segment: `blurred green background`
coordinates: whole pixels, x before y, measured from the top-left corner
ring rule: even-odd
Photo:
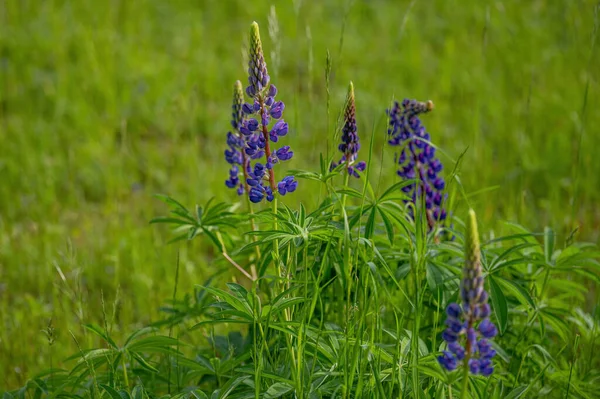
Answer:
[[[228,168],[221,156],[229,123],[233,81],[246,79],[243,51],[250,22],[259,22],[271,76],[287,106],[285,116],[292,129],[286,140],[297,154],[287,166],[294,169],[317,169],[319,153],[333,147],[332,136],[349,80],[354,80],[364,160],[372,132],[375,138],[372,183],[385,185],[394,180],[393,151],[386,147],[385,110],[394,98],[432,99],[436,111],[422,118],[433,139],[445,152],[446,172],[468,146],[460,168],[461,180],[481,218],[487,235],[502,231],[503,220],[516,221],[536,231],[553,225],[561,243],[576,226],[578,239],[598,242],[600,218],[599,106],[598,1],[566,0],[309,1],[115,0],[98,1],[4,0],[0,2],[0,388],[18,387],[40,369],[61,366],[64,359],[77,351],[71,332],[84,348],[89,346],[79,324],[97,322],[116,308],[114,337],[123,336],[134,327],[158,319],[160,306],[172,295],[178,250],[182,259],[179,292],[188,292],[215,269],[210,247],[197,243],[166,247],[168,232],[147,224],[150,219],[167,211],[151,194],[166,192],[190,206],[215,196],[222,200],[239,201],[224,185]],[[288,206],[303,202],[310,208],[316,203],[315,186],[303,181],[298,193],[284,198]],[[332,56],[331,115],[328,119],[324,72],[327,49]],[[56,330],[56,342],[49,346],[43,331],[51,321]]]

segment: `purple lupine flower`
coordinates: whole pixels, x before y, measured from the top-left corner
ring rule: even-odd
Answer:
[[[360,176],[358,172],[363,172],[366,168],[366,163],[362,161],[355,164],[360,146],[360,142],[357,130],[356,115],[355,98],[353,84],[354,83],[350,82],[346,101],[344,116],[344,125],[342,131],[341,142],[338,147],[339,151],[343,154],[339,162],[331,162],[330,171],[343,164],[348,174],[358,178]]]
[[[231,165],[229,178],[225,182],[226,186],[230,188],[237,188],[238,195],[242,195],[248,188],[245,182],[249,165],[249,160],[245,151],[246,143],[248,136],[245,132],[251,133],[243,116],[243,89],[240,81],[236,81],[234,88],[232,108],[232,117],[231,124],[234,132],[227,132],[227,142],[228,148],[224,153],[226,161]],[[245,178],[240,181],[240,174]]]
[[[433,109],[432,101],[424,102],[405,99],[401,103],[395,102],[393,107],[387,111],[389,118],[388,136],[390,145],[402,147],[400,154],[396,154],[396,161],[398,165],[397,174],[404,179],[415,179],[419,181],[408,186],[403,189],[412,199],[404,201],[414,203],[423,199],[426,207],[428,222],[431,231],[437,222],[443,222],[447,217],[446,211],[443,207],[443,203],[446,197],[443,193],[445,182],[438,174],[442,169],[442,164],[435,156],[435,148],[428,143],[430,136],[425,129],[417,115],[428,112]]]
[[[291,176],[286,176],[282,181],[278,183],[278,190],[281,195],[284,195],[289,192],[293,192],[296,190],[298,182],[294,180],[295,179]]]
[[[496,326],[489,319],[490,307],[487,302],[488,295],[484,288],[484,280],[482,272],[479,241],[476,218],[474,211],[470,210],[465,239],[465,252],[466,256],[460,288],[461,306],[455,303],[449,304],[446,310],[447,317],[445,323],[447,327],[442,334],[442,339],[447,342],[448,350],[438,357],[439,363],[450,372],[460,364],[469,369],[472,374],[479,374],[487,377],[493,373],[493,365],[491,359],[497,354],[488,340],[497,334]]]
[[[241,125],[240,131],[246,138],[244,152],[251,160],[255,160],[254,168],[248,166],[247,170],[246,183],[250,188],[248,192],[251,202],[257,203],[263,200],[273,201],[277,192],[281,195],[295,191],[298,183],[292,176],[287,176],[278,184],[275,179],[274,165],[282,161],[287,161],[293,157],[293,152],[288,145],[277,149],[271,148],[271,143],[277,143],[281,137],[286,136],[289,130],[288,125],[282,118],[285,107],[283,102],[275,99],[278,89],[271,83],[263,53],[258,24],[254,22],[251,27],[250,40],[248,79],[249,84],[246,89],[246,93],[250,98],[250,102],[244,104],[240,107],[246,118]],[[275,121],[269,129],[272,120]]]

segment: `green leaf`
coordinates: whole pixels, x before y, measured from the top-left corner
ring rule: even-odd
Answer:
[[[141,367],[147,371],[153,373],[157,373],[160,371],[150,364],[148,362],[141,354],[134,352],[130,352],[130,353],[134,359],[138,362]]]
[[[396,183],[390,187],[379,197],[379,201],[385,200],[386,199],[390,199],[387,197],[392,197],[393,194],[400,194],[401,198],[408,198],[402,191],[399,193],[396,192],[402,189],[402,188],[417,182],[417,180],[413,179],[409,179],[407,180],[403,180],[397,183]],[[395,195],[394,197],[393,195],[394,199],[396,199]]]
[[[186,211],[188,210],[180,203],[174,199],[168,196],[161,194],[155,194],[154,196],[167,204]]]
[[[83,327],[87,330],[102,338],[105,341],[114,349],[117,349],[118,347],[114,341],[98,326],[93,324],[84,324]]]
[[[388,218],[387,212],[384,208],[380,207],[378,207],[379,214],[380,214],[385,226],[387,237],[391,245],[393,245],[394,237],[394,229],[393,224],[389,217]]]
[[[278,300],[276,304],[273,304],[270,314],[271,315],[273,315],[287,308],[306,301],[308,300],[308,298],[302,297],[295,297],[293,298],[287,298],[279,301]]]
[[[144,352],[167,353],[173,353],[172,346],[183,345],[178,339],[166,336],[149,336],[136,341],[128,345],[127,348],[130,352]]]
[[[155,217],[150,220],[150,224],[154,224],[163,223],[167,224],[186,225],[190,225],[190,221],[171,217]]]
[[[497,281],[506,290],[511,292],[518,299],[521,304],[531,306],[531,308],[536,309],[536,305],[533,299],[527,291],[516,282],[511,280],[505,279],[501,277],[494,277],[495,281]]]
[[[143,328],[138,330],[131,334],[127,339],[124,346],[125,348],[132,341],[144,335],[157,331],[158,330],[154,327],[145,327]]]
[[[444,276],[438,266],[430,262],[426,262],[426,277],[428,285],[431,291],[436,299],[441,297],[441,292],[439,291],[443,288],[444,280]]]
[[[190,399],[208,399],[208,397],[205,393],[200,390],[192,390],[194,391],[190,391],[188,397]]]
[[[554,231],[550,228],[546,227],[544,231],[544,252],[545,260],[548,264],[551,260],[553,252],[554,254],[555,239],[555,235]]]
[[[240,284],[234,283],[226,283],[227,287],[233,292],[237,295],[237,297],[243,300],[247,298],[248,292],[245,287],[241,286]]]
[[[519,398],[525,394],[529,388],[529,386],[527,385],[521,385],[512,390],[505,398],[506,399],[515,399]]]
[[[116,353],[116,351],[112,349],[102,348],[100,349],[94,349],[87,352],[83,355],[83,359],[80,359],[79,362],[84,362],[84,358],[86,362],[87,361],[95,359],[104,359],[104,361],[107,361],[107,358]]]
[[[100,387],[106,392],[107,392],[111,399],[123,399],[119,393],[114,388],[104,384],[99,384]]]
[[[278,398],[292,391],[293,387],[290,385],[286,383],[277,382],[275,383],[269,387],[265,394],[265,398],[270,399]]]
[[[538,243],[523,243],[521,244],[512,246],[506,250],[501,254],[495,258],[493,260],[490,266],[490,269],[493,269],[500,264],[501,261],[508,258],[512,253],[518,252],[529,247],[538,246]],[[523,262],[527,260],[523,258],[518,259]]]
[[[145,396],[148,397],[146,396],[142,385],[136,385],[133,390],[132,393],[133,399],[144,399]]]
[[[553,308],[546,308],[540,312],[546,323],[560,336],[563,341],[568,342],[571,340],[570,335],[570,331],[569,327],[565,321],[565,316],[557,312],[553,312]]]
[[[367,222],[365,226],[365,238],[370,239],[373,235],[373,234],[375,227],[375,223],[376,209],[374,206],[370,211]]]
[[[356,198],[361,199],[363,195],[362,194],[362,193],[352,188],[344,188],[346,189],[342,189],[335,191],[339,194],[347,195]]]
[[[210,292],[210,293],[219,298],[220,301],[224,301],[232,307],[239,311],[245,314],[248,319],[253,320],[254,318],[254,314],[252,308],[247,301],[246,298],[239,298],[228,292],[216,288],[210,287],[204,287],[206,291]]]
[[[506,329],[508,318],[508,310],[507,301],[499,285],[493,276],[488,276],[488,280],[491,288],[491,297],[494,308],[494,311],[498,320],[500,331],[502,335]]]

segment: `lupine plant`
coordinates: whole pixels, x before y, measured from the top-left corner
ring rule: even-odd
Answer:
[[[225,158],[228,163],[232,165],[229,173],[229,177],[225,182],[226,186],[230,188],[237,188],[238,195],[249,192],[247,180],[249,169],[249,157],[246,153],[246,136],[241,133],[240,129],[243,124],[243,114],[242,110],[243,98],[243,91],[241,82],[237,80],[234,87],[232,110],[232,118],[231,123],[233,130],[227,133],[227,144],[229,148],[225,152]]]
[[[492,359],[496,353],[488,340],[496,336],[497,330],[495,326],[489,319],[491,311],[488,302],[488,294],[484,287],[484,278],[482,272],[479,237],[475,212],[470,209],[467,223],[465,242],[465,259],[460,287],[460,295],[462,306],[455,303],[449,304],[446,310],[447,316],[445,323],[447,327],[441,336],[448,345],[448,350],[438,357],[440,364],[450,372],[461,366],[464,371],[463,392],[462,397],[466,397],[468,372],[489,377],[493,371]]]
[[[362,161],[356,163],[360,146],[360,142],[356,120],[356,110],[354,88],[353,83],[350,81],[346,102],[344,114],[344,125],[342,130],[341,141],[337,149],[343,154],[341,158],[338,162],[332,162],[330,169],[332,170],[341,164],[349,177],[351,175],[358,178],[360,176],[358,172],[363,172],[366,167],[366,162]]]
[[[289,192],[295,191],[298,184],[293,176],[286,176],[280,182],[275,181],[274,165],[281,161],[287,161],[294,156],[289,146],[283,146],[277,149],[271,148],[272,143],[277,143],[281,137],[286,136],[289,129],[288,125],[282,118],[285,107],[284,102],[275,100],[278,90],[271,82],[264,57],[258,24],[253,22],[250,33],[250,45],[248,71],[248,85],[245,90],[251,102],[243,104],[242,108],[245,118],[240,129],[246,140],[245,152],[255,163],[249,169],[247,183],[250,187],[248,194],[251,202],[257,203],[265,199],[270,202],[274,200],[277,192],[282,196]]]
[[[343,108],[344,121],[339,152],[331,164],[321,155],[320,171],[296,171],[276,180],[275,169],[294,155],[288,146],[274,147],[288,135],[289,125],[282,119],[284,108],[267,70],[257,23],[250,30],[248,81],[245,93],[240,82],[234,84],[231,130],[227,135],[226,161],[231,165],[226,185],[256,204],[272,200],[273,210],[242,210],[237,204],[209,202],[191,209],[170,197],[160,196],[170,206],[170,215],[151,220],[173,226],[175,241],[203,239],[204,246],[185,245],[186,265],[211,265],[202,271],[209,276],[191,292],[178,292],[179,261],[177,257],[173,294],[160,309],[164,317],[123,337],[113,337],[112,319],[104,313],[102,326],[84,324],[85,341],[72,336],[79,349],[70,359],[71,370],[55,367],[31,378],[23,388],[6,392],[3,398],[83,397],[187,399],[208,398],[455,398],[460,391],[460,398],[596,397],[600,379],[600,363],[594,351],[600,344],[600,324],[582,294],[590,283],[599,284],[599,253],[593,244],[576,244],[568,237],[562,246],[550,228],[540,235],[510,223],[508,236],[480,233],[469,196],[446,199],[446,183],[440,175],[442,164],[419,117],[432,110],[432,103],[405,100],[389,109],[389,126],[374,129],[365,158],[369,163],[357,162],[360,146],[353,84],[349,88]],[[395,170],[402,181],[376,188],[371,185],[374,142],[386,134],[397,151]],[[297,179],[309,179],[321,187],[322,197],[312,205],[277,205],[277,197],[297,190]],[[437,240],[436,224],[455,222],[454,241]],[[49,326],[46,332],[49,345],[57,346]],[[326,70],[327,94],[331,80],[329,66]],[[338,211],[340,202],[345,213],[342,220]],[[341,174],[345,178],[342,186],[335,177]],[[277,274],[267,267],[276,263]],[[458,206],[446,211],[449,202]]]
[[[433,108],[433,101],[421,102],[414,100],[405,99],[400,103],[396,101],[392,108],[388,110],[389,122],[388,133],[390,145],[401,147],[395,158],[398,167],[397,174],[404,179],[417,179],[415,183],[403,187],[403,191],[410,195],[410,202],[415,203],[424,199],[429,228],[433,229],[436,223],[443,221],[447,218],[447,213],[443,206],[445,195],[443,191],[445,187],[445,181],[439,174],[443,168],[441,161],[436,156],[436,149],[430,142],[430,135],[426,130],[419,117],[420,114],[430,112]],[[414,212],[412,206],[408,212]]]

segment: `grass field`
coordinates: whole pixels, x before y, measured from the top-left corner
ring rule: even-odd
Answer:
[[[435,144],[447,154],[441,158],[449,172],[464,151],[458,175],[479,218],[483,238],[507,233],[505,221],[517,222],[538,233],[551,226],[562,244],[572,233],[576,240],[598,243],[600,236],[600,130],[600,58],[599,51],[600,2],[588,0],[422,1],[283,1],[279,2],[154,0],[66,1],[0,0],[0,390],[22,387],[31,376],[46,368],[67,366],[66,358],[78,350],[72,334],[83,348],[97,346],[98,338],[85,333],[81,323],[101,323],[115,309],[111,335],[119,342],[132,331],[161,318],[159,309],[173,294],[178,254],[180,267],[177,290],[182,297],[223,265],[207,240],[166,246],[170,235],[165,228],[148,225],[151,218],[166,213],[165,205],[152,196],[157,192],[171,195],[189,207],[215,196],[218,200],[239,201],[223,184],[228,169],[223,159],[224,138],[229,126],[232,87],[235,80],[246,81],[245,45],[249,23],[260,23],[269,69],[286,104],[286,119],[291,126],[287,141],[296,153],[286,168],[317,170],[320,152],[326,153],[335,147],[332,135],[350,80],[355,84],[358,123],[365,149],[374,131],[371,183],[379,191],[396,180],[392,151],[387,147],[385,110],[395,98],[431,99],[436,106],[425,122]],[[301,182],[303,188],[283,202],[293,208],[302,202],[310,212],[318,205],[317,182]],[[598,289],[590,279],[583,301],[597,322]],[[331,116],[327,115],[326,52],[331,54]],[[273,3],[279,31],[268,34]],[[50,323],[56,330],[52,346],[43,331]],[[459,200],[454,210],[463,215],[467,205]]]

